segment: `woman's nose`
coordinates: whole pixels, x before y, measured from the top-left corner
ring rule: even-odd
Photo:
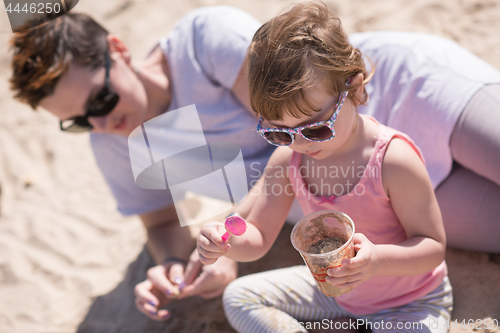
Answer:
[[[101,132],[106,132],[106,130],[108,118],[107,116],[102,116],[100,117],[89,117],[88,119],[89,123],[93,126],[93,130],[92,131],[97,133]]]

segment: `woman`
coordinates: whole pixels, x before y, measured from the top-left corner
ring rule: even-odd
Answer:
[[[260,139],[254,129],[255,118],[250,110],[244,62],[246,49],[254,33],[260,25],[252,16],[238,9],[221,6],[195,10],[180,20],[168,37],[161,39],[143,62],[133,62],[126,46],[118,37],[110,34],[90,17],[82,14],[68,14],[35,28],[15,35],[12,41],[14,47],[12,87],[18,99],[27,103],[34,108],[41,106],[61,119],[61,129],[67,131],[80,131],[91,130],[91,141],[96,160],[117,201],[119,211],[125,215],[138,214],[147,230],[149,251],[158,265],[148,270],[148,279],[136,287],[136,294],[153,293],[161,296],[160,304],[148,304],[137,299],[137,307],[152,319],[165,320],[171,315],[168,310],[159,310],[180,292],[178,299],[194,295],[212,297],[220,295],[227,284],[237,276],[237,267],[234,261],[228,260],[213,268],[201,267],[189,229],[180,227],[178,219],[169,190],[151,190],[140,188],[134,181],[127,144],[127,136],[144,122],[164,113],[195,103],[207,141],[229,141],[238,145],[244,157],[249,181],[256,178],[266,163],[273,149]]]

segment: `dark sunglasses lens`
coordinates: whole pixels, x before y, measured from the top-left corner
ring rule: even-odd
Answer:
[[[302,130],[302,134],[307,138],[314,141],[320,141],[330,139],[333,135],[333,134],[329,127],[323,125],[321,126],[314,127],[308,128],[306,128]]]
[[[265,132],[265,137],[271,142],[278,145],[290,145],[292,142],[292,138],[288,133],[282,132]]]
[[[111,92],[105,87],[98,95],[89,105],[87,113],[89,117],[95,116],[99,117],[100,116],[104,116],[110,113],[114,109],[117,104],[119,100],[119,96],[115,93]]]

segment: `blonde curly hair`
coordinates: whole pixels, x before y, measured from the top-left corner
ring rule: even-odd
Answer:
[[[346,90],[352,90],[368,83],[372,77],[374,70],[368,73],[360,51],[351,45],[339,19],[328,8],[324,3],[307,2],[298,4],[263,25],[255,34],[249,48],[249,75],[250,97],[252,108],[266,120],[281,120],[285,112],[297,118],[301,115],[311,115],[311,111],[319,111],[312,108],[305,95],[305,91],[317,85],[319,78],[330,94],[337,95]],[[368,100],[368,93],[363,88],[363,95],[360,100],[353,93],[347,96],[357,103],[365,104]],[[363,81],[346,87],[346,80],[359,73],[363,74]]]

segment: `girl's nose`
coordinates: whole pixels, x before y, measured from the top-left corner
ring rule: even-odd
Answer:
[[[93,126],[93,130],[91,131],[98,133],[106,132],[106,128],[107,124],[108,116],[104,116],[100,117],[89,117],[88,119],[89,123]]]
[[[304,138],[299,134],[295,134],[293,144],[290,146],[296,147],[302,149],[307,147],[314,143]]]

